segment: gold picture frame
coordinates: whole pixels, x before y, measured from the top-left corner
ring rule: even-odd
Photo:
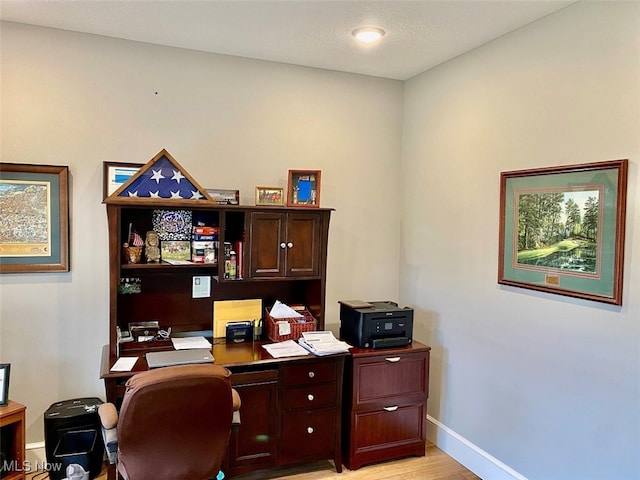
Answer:
[[[283,206],[285,201],[284,188],[280,187],[256,186],[255,189],[255,206]]]

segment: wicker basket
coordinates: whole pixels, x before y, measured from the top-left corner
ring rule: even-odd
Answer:
[[[277,342],[288,340],[296,340],[300,338],[303,332],[308,332],[316,330],[317,321],[307,309],[297,310],[304,317],[294,318],[279,318],[275,319],[270,316],[269,309],[265,309],[265,315],[268,339]],[[280,336],[278,322],[287,321],[290,325],[290,334]]]
[[[143,246],[123,246],[124,262],[130,264],[137,264],[141,262],[142,258]]]

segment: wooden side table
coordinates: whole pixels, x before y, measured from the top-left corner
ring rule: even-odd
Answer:
[[[8,405],[0,408],[0,431],[2,431],[3,445],[6,440],[9,444],[6,451],[4,444],[2,448],[3,453],[7,453],[7,458],[4,459],[0,468],[8,467],[6,471],[2,471],[2,476],[3,480],[25,480],[25,463],[26,459],[25,444],[25,416],[26,406],[10,400]]]

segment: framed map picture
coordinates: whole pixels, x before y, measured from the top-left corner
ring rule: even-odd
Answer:
[[[57,166],[0,163],[0,208],[2,215],[0,222],[0,273],[61,272],[69,271],[69,225],[68,202],[68,166]]]

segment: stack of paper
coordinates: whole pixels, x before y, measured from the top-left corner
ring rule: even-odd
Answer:
[[[201,336],[196,336],[192,337],[172,337],[172,341],[173,345],[176,350],[195,349],[211,349],[212,345],[205,337]]]
[[[308,355],[308,352],[294,341],[292,340],[286,340],[286,341],[275,343],[262,345],[264,349],[268,351],[271,356],[275,358],[289,357],[293,356]]]
[[[298,312],[287,305],[280,302],[277,299],[269,313],[270,316],[275,319],[280,318],[294,318],[303,317],[303,315]]]
[[[338,353],[347,352],[351,346],[345,342],[337,339],[335,337],[331,331],[315,331],[311,332],[303,332],[302,337],[298,340],[299,344],[315,355],[321,356]]]

